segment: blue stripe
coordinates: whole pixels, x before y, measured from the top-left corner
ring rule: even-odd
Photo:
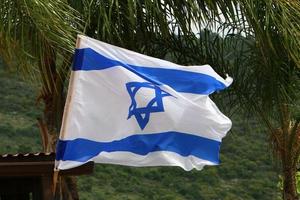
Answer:
[[[155,84],[161,85],[163,84],[167,85],[171,87],[178,92],[181,92],[197,94],[210,94],[216,91],[222,90],[226,88],[224,84],[213,77],[208,75],[199,73],[180,70],[164,68],[150,67],[137,66],[124,63],[117,60],[113,60],[102,55],[90,48],[86,48],[82,49],[76,49],[74,58],[73,67],[73,71],[82,70],[88,71],[91,70],[101,70],[117,66],[121,66],[140,76],[146,80]]]
[[[96,156],[102,152],[117,152],[115,151],[131,152],[140,155],[146,155],[151,152],[164,151],[174,152],[185,157],[190,155],[219,164],[219,156],[220,142],[194,135],[177,132],[164,132],[164,133],[133,135],[120,140],[109,142],[98,142],[80,138],[72,140],[59,140],[57,147],[56,160],[67,160],[83,162],[87,161]]]

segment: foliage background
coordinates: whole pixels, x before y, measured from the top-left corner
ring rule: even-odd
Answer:
[[[263,130],[258,127],[256,122],[250,119],[245,124],[239,116],[233,116],[233,131],[229,133],[223,142],[221,150],[221,166],[207,167],[201,171],[194,171],[186,172],[179,168],[174,167],[136,168],[129,167],[97,164],[93,175],[79,177],[79,191],[80,199],[87,200],[99,200],[106,199],[115,200],[124,199],[137,200],[141,199],[146,200],[179,200],[184,199],[193,200],[252,200],[256,199],[261,200],[269,200],[278,199],[279,195],[278,185],[277,187],[278,180],[276,170],[276,163],[273,161],[267,140],[266,134],[262,134]],[[41,104],[36,108],[32,105],[36,104],[36,85],[26,82],[17,75],[8,71],[4,71],[2,65],[0,67],[0,154],[22,152],[20,153],[36,152],[41,151],[40,135],[36,123],[36,118],[41,115]]]

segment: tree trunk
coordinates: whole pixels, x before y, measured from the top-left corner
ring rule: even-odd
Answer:
[[[45,152],[55,152],[56,148],[56,143],[59,135],[59,131],[61,124],[64,107],[64,95],[63,91],[64,85],[66,78],[63,73],[59,75],[57,71],[56,64],[56,58],[55,51],[49,45],[45,44],[45,50],[43,60],[40,65],[40,69],[42,81],[42,86],[40,95],[37,99],[43,101],[44,105],[44,110],[42,118],[38,119],[38,123],[40,130],[42,140],[43,148]],[[56,195],[56,199],[65,200],[78,200],[78,193],[76,181],[76,177],[62,177],[58,183],[59,190],[57,190],[60,194]],[[63,65],[67,68],[68,58],[64,58],[67,63],[64,62]]]
[[[287,104],[282,104],[279,108],[281,123],[281,127],[276,129],[271,129],[271,139],[273,146],[274,153],[276,154],[281,161],[282,173],[283,180],[282,181],[283,185],[282,192],[282,196],[283,200],[299,200],[297,189],[297,183],[296,178],[297,166],[299,158],[300,152],[300,130],[299,121],[291,119],[291,114],[289,108]]]
[[[286,200],[299,200],[297,193],[296,184],[296,167],[286,166],[284,166],[283,171],[283,199]]]

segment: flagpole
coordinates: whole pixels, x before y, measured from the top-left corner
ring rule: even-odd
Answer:
[[[70,103],[72,100],[73,95],[74,91],[74,87],[75,73],[74,74],[72,69],[71,71],[69,84],[68,91],[68,92],[66,100],[65,105],[63,116],[61,129],[60,134],[60,138],[63,139],[64,139],[65,134],[65,130],[67,126],[68,120],[68,115],[70,111]],[[80,35],[77,35],[76,45],[76,49],[78,49],[80,47],[81,37]]]
[[[72,69],[71,71],[70,78],[67,96],[65,104],[63,116],[61,129],[59,138],[62,139],[64,139],[65,134],[65,130],[67,126],[68,120],[68,115],[70,111],[70,102],[72,101],[72,97],[74,93],[74,88],[75,72],[74,74]],[[57,184],[59,176],[59,170],[55,164],[53,175],[53,197],[55,196]],[[76,49],[80,47],[81,38],[80,35],[77,35],[76,45]]]

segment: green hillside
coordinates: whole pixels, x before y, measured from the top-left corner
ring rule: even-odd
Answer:
[[[98,164],[95,169],[95,173],[91,176],[83,176],[79,178],[80,199],[93,200],[107,199],[111,200],[118,199],[129,199],[136,200],[143,199],[148,200],[152,199],[167,200],[179,200],[184,199],[193,200],[255,200],[265,199],[268,200],[277,199],[278,193],[277,183],[278,179],[265,134],[261,133],[254,123],[248,124],[248,127],[242,126],[240,118],[236,117],[233,121],[233,132],[229,133],[223,142],[221,152],[221,166],[207,167],[201,171],[194,171],[186,172],[179,168],[173,167],[137,168]],[[37,93],[33,85],[26,83],[20,78],[13,74],[5,71],[0,66],[0,153],[33,152],[41,151],[40,137],[36,123],[36,118],[39,117],[41,111],[36,108],[36,100]]]

